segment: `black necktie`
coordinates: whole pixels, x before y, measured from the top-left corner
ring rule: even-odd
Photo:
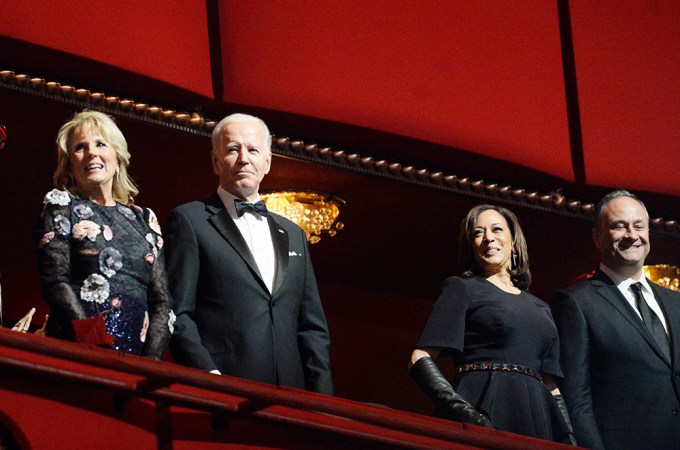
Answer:
[[[645,325],[652,335],[663,352],[666,357],[670,360],[670,349],[668,337],[662,323],[657,315],[647,304],[642,293],[642,284],[638,282],[631,284],[631,289],[635,296],[637,306]]]
[[[248,203],[243,200],[239,199],[235,199],[234,201],[238,217],[241,217],[245,212],[249,210],[264,217],[268,215],[267,209],[263,201],[258,201],[254,203]]]

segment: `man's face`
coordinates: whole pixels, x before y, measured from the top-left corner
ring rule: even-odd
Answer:
[[[629,197],[620,197],[610,201],[605,205],[600,226],[592,231],[595,244],[601,255],[601,262],[607,266],[624,274],[632,274],[642,269],[646,257],[650,251],[649,236],[649,220],[646,211],[638,201]]]
[[[261,181],[270,170],[271,156],[269,149],[265,149],[265,141],[264,130],[258,122],[251,121],[245,122],[228,124],[223,128],[219,149],[213,151],[212,161],[215,174],[219,177],[222,188],[239,198],[252,202],[257,200]]]

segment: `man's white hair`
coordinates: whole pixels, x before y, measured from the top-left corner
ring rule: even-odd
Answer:
[[[267,126],[263,120],[257,117],[251,115],[240,113],[234,113],[222,119],[215,127],[211,135],[212,147],[213,152],[219,150],[221,142],[224,127],[230,124],[249,122],[257,122],[262,126],[264,133],[264,142],[263,144],[268,154],[271,154],[271,150],[272,142],[271,135]]]

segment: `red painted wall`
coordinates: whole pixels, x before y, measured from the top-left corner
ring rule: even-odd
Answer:
[[[220,4],[225,101],[286,111],[358,125],[464,149],[532,167],[569,180],[573,179],[569,149],[556,2],[534,1],[492,2],[317,2],[313,1],[249,2],[222,0]]]
[[[584,148],[586,157],[587,183],[596,185],[623,186],[634,189],[680,194],[677,169],[680,152],[680,85],[677,80],[680,69],[680,3],[673,1],[642,2],[630,0],[616,3],[592,2],[571,2],[576,64],[582,115]]]
[[[557,1],[398,2],[232,1],[217,1],[220,41],[222,78],[224,101],[305,115],[407,136],[528,166],[569,181],[574,181],[567,119]],[[611,6],[573,0],[569,1],[585,159],[586,184],[628,188],[674,195],[680,194],[675,174],[680,144],[680,86],[676,80],[680,67],[680,5],[672,0],[645,2],[627,0]],[[208,21],[206,1],[103,1],[94,6],[79,0],[59,2],[36,0],[29,6],[14,1],[0,13],[0,34],[84,57],[181,87],[204,97],[213,97]],[[97,74],[82,75],[92,85],[97,84]],[[177,97],[164,99],[165,104],[176,107]],[[162,93],[152,91],[147,97],[162,99]],[[199,108],[210,101],[203,99],[201,104],[183,106]],[[412,148],[415,160],[420,149]],[[491,172],[486,179],[500,178]]]

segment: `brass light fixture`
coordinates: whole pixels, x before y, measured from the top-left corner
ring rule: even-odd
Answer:
[[[340,198],[326,193],[314,191],[270,191],[261,194],[261,198],[265,203],[268,209],[287,218],[295,223],[305,231],[308,241],[312,244],[319,243],[322,234],[333,236],[345,226],[338,219],[342,209],[346,206],[346,202]]]
[[[657,265],[643,266],[644,275],[654,283],[675,291],[680,291],[680,267],[664,264]]]

